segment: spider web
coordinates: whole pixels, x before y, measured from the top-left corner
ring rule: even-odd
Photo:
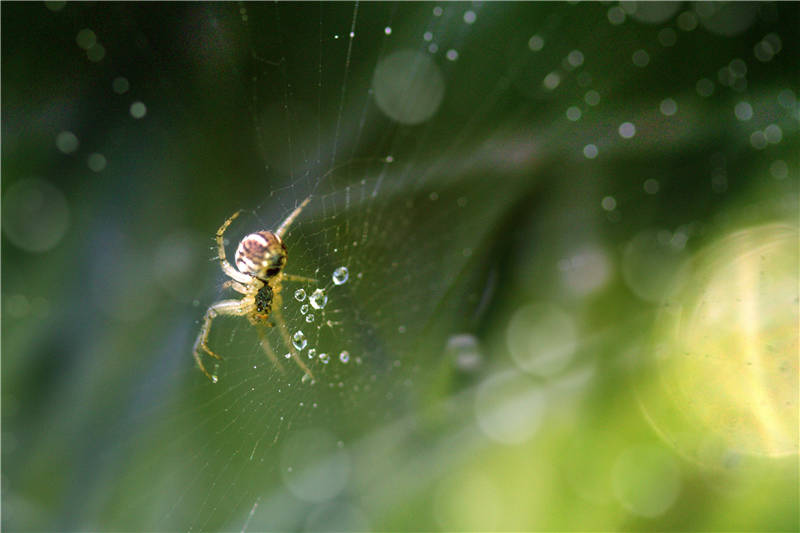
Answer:
[[[229,250],[246,232],[276,227],[306,196],[312,199],[284,239],[290,253],[285,272],[316,279],[314,283],[284,283],[285,337],[300,338],[296,351],[313,372],[313,379],[303,379],[278,326],[267,333],[279,363],[271,364],[245,320],[217,319],[211,343],[227,358],[216,367],[220,382],[211,387],[198,375],[191,393],[193,406],[176,409],[181,428],[170,440],[170,487],[151,492],[172,494],[156,523],[202,529],[283,529],[329,527],[370,528],[368,516],[403,499],[369,472],[370,464],[390,476],[365,440],[377,438],[386,452],[409,461],[428,438],[414,439],[427,399],[452,376],[452,360],[443,357],[450,336],[480,331],[481,305],[490,294],[493,245],[515,200],[531,192],[530,171],[549,164],[558,176],[570,162],[617,150],[627,117],[638,117],[638,147],[664,140],[659,123],[666,119],[629,105],[618,112],[604,102],[602,119],[591,113],[598,96],[615,95],[638,70],[628,59],[633,49],[589,58],[587,38],[616,32],[603,11],[594,10],[594,29],[577,36],[569,34],[569,24],[542,6],[534,10],[542,16],[501,44],[489,36],[491,26],[512,18],[510,6],[424,5],[283,6],[273,5],[240,6],[238,32],[250,53],[245,75],[252,86],[251,111],[259,155],[264,164],[263,200],[228,230]],[[616,62],[628,65],[613,79],[596,79],[591,75]],[[670,145],[688,142],[694,125],[677,124]],[[384,84],[407,82],[407,98],[381,94]],[[576,128],[574,111],[549,106],[562,101],[588,115]],[[538,45],[532,35],[547,43],[546,59],[532,58]],[[424,484],[431,466],[416,466],[422,470],[409,486]],[[316,290],[324,291],[325,307],[310,304]],[[437,103],[435,80],[444,79],[444,98]],[[346,269],[347,281],[334,284],[336,269]],[[521,92],[535,105],[508,98]],[[374,437],[380,427],[397,440]],[[454,428],[432,432],[448,439]],[[647,44],[657,47],[655,31]],[[474,78],[479,71],[489,82]]]
[[[507,111],[494,114],[505,83],[493,81],[494,96],[474,114],[435,101],[436,109],[421,110],[414,99],[388,104],[400,115],[430,114],[421,124],[398,125],[374,104],[375,65],[395,51],[408,52],[409,58],[394,75],[410,78],[420,100],[437,98],[424,76],[461,77],[457,62],[428,63],[430,43],[422,29],[435,30],[441,46],[457,47],[468,38],[464,4],[434,17],[433,5],[408,9],[382,5],[322,6],[240,5],[237,32],[250,56],[240,71],[252,94],[249,104],[258,156],[263,163],[263,185],[253,184],[262,199],[235,220],[226,233],[228,258],[245,233],[275,227],[308,196],[312,198],[284,238],[288,251],[287,273],[315,279],[314,283],[283,282],[281,308],[287,337],[305,339],[293,348],[311,370],[314,379],[306,379],[291,357],[279,325],[266,331],[270,349],[279,359],[272,364],[247,320],[223,317],[215,319],[209,342],[225,361],[204,360],[220,381],[213,386],[193,369],[186,369],[193,388],[154,426],[153,439],[170,442],[148,468],[129,473],[134,484],[143,472],[169,468],[169,475],[130,508],[149,507],[146,498],[168,493],[154,524],[197,529],[278,529],[304,527],[308,515],[331,513],[327,506],[353,479],[353,454],[370,432],[416,412],[449,372],[440,357],[451,335],[476,329],[489,267],[477,251],[490,248],[506,208],[525,185],[521,178],[530,162],[524,158],[506,167],[494,151],[471,133],[484,121],[508,122]],[[343,527],[370,527],[354,506],[340,517]],[[346,269],[347,281],[334,283],[336,269]],[[214,300],[210,290],[197,312]],[[317,289],[324,292],[326,304],[314,296]]]
[[[562,285],[546,270],[574,249],[575,242],[628,240],[617,205],[626,205],[624,217],[678,227],[688,223],[684,213],[647,211],[640,183],[626,184],[607,167],[609,160],[646,168],[654,157],[682,168],[673,158],[698,143],[729,143],[739,150],[756,150],[752,134],[789,115],[775,85],[738,89],[735,59],[751,52],[754,42],[724,58],[703,57],[691,65],[679,58],[713,45],[711,21],[704,30],[691,10],[669,2],[636,11],[625,5],[498,4],[497,3],[205,4],[192,7],[190,47],[208,70],[198,69],[214,93],[213,104],[226,108],[242,132],[231,130],[234,175],[215,176],[221,198],[239,198],[232,206],[203,201],[216,222],[202,221],[205,244],[189,302],[183,302],[167,334],[158,338],[145,370],[138,369],[128,411],[117,413],[106,437],[102,461],[79,504],[70,499],[59,523],[66,529],[229,531],[407,529],[409,522],[427,530],[443,523],[435,516],[409,521],[401,510],[439,476],[487,445],[484,432],[475,427],[476,388],[502,364],[502,349],[482,352],[478,345],[503,346],[506,317],[491,311],[528,301],[523,293],[551,295]],[[282,283],[280,311],[286,324],[265,330],[272,362],[253,327],[244,318],[218,317],[208,343],[224,360],[203,359],[219,380],[212,385],[193,364],[190,352],[205,309],[215,301],[237,295],[225,290],[212,236],[220,223],[238,209],[245,209],[225,233],[229,260],[239,240],[249,232],[274,229],[306,198],[311,198],[284,238],[289,258],[284,272],[316,280]],[[730,188],[742,193],[748,186],[713,173],[710,185],[693,201],[713,203]],[[731,112],[734,100],[754,94],[760,109],[746,129]],[[552,394],[566,394],[595,368],[576,364]],[[700,103],[712,98],[702,81],[712,81],[725,113],[702,112]],[[642,318],[623,317],[614,331],[621,336],[641,326]],[[187,132],[185,142],[200,144],[191,171],[203,172],[202,141]],[[524,396],[500,379],[514,406]],[[307,378],[291,356],[293,349],[314,375]],[[583,354],[595,350],[599,341],[581,339]],[[794,197],[774,211],[797,210]],[[561,259],[560,267],[567,277],[576,265]],[[758,16],[746,10],[727,24]],[[662,186],[672,178],[656,168]],[[656,88],[642,95],[640,82]],[[779,69],[775,62],[754,67]],[[794,124],[783,135],[797,135]]]

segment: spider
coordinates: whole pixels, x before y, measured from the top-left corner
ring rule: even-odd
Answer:
[[[222,288],[230,288],[244,296],[240,299],[230,299],[218,301],[210,306],[205,313],[204,321],[194,345],[193,355],[200,370],[213,382],[217,383],[217,376],[209,373],[202,362],[201,351],[221,361],[221,356],[210,349],[207,343],[213,319],[221,315],[244,316],[257,328],[262,347],[274,364],[280,365],[265,336],[263,328],[277,326],[283,339],[296,363],[309,376],[314,377],[294,349],[281,312],[282,296],[281,298],[282,281],[303,282],[315,282],[313,279],[287,274],[282,272],[287,260],[287,250],[282,238],[310,200],[310,195],[288,216],[274,232],[265,230],[249,234],[240,241],[235,254],[235,268],[225,259],[224,234],[229,225],[241,214],[240,209],[225,221],[217,231],[215,240],[218,248],[218,256],[223,272],[232,279],[225,282]]]

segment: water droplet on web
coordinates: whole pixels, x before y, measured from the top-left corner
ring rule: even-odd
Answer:
[[[316,309],[320,309],[324,308],[328,300],[327,296],[322,289],[316,289],[309,298],[312,307]]]
[[[301,302],[305,300],[306,296],[306,294],[305,290],[301,288],[302,289],[298,289],[294,292],[294,296],[296,300]]]
[[[308,353],[308,358],[311,359],[315,358],[317,354],[317,350],[313,348],[310,348],[307,353]]]
[[[340,361],[345,364],[349,362],[350,358],[350,355],[348,351],[344,350],[340,352],[339,357]]]
[[[309,323],[313,323],[315,319],[315,318],[314,314],[308,314],[305,319],[306,322]]]
[[[304,373],[303,377],[301,378],[301,382],[304,383],[305,383],[311,380],[310,374]]]
[[[332,279],[335,285],[342,285],[348,280],[349,276],[349,270],[343,266],[338,268],[333,272]]]
[[[218,377],[217,373],[219,368],[219,364],[218,363],[214,365],[214,367],[213,371],[211,375],[211,379],[212,383],[217,383],[218,381]]]
[[[307,340],[305,335],[301,330],[297,330],[294,334],[292,338],[292,343],[297,350],[303,350],[307,345]]]
[[[330,359],[327,353],[320,353],[319,356],[320,361],[324,364],[328,364],[330,360]]]
[[[285,359],[290,359],[291,357],[291,353],[287,352],[284,356]]]
[[[305,315],[309,310],[309,308],[308,304],[303,304],[300,309],[301,314]]]

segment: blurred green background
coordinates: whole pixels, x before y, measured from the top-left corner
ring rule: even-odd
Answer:
[[[798,498],[798,41],[800,10],[797,3],[615,2],[591,3],[37,3],[2,4],[2,527],[6,531],[369,530],[796,531],[800,527]],[[214,385],[196,368],[191,351],[206,307],[228,295],[212,238],[219,225],[239,208],[245,210],[226,232],[229,258],[242,235],[276,226],[310,194],[311,200],[287,234],[288,272],[316,280],[283,286],[285,329],[314,375],[304,379],[278,328],[269,329],[268,344],[280,361],[273,365],[246,319],[218,317],[208,340],[224,361],[204,360],[220,379]],[[333,271],[345,266],[348,280],[334,283]],[[328,298],[309,307],[317,288]]]

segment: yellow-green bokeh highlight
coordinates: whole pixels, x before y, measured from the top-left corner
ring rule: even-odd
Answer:
[[[652,377],[639,385],[641,404],[648,419],[663,438],[688,458],[713,468],[732,468],[744,457],[778,457],[798,453],[798,231],[796,226],[786,223],[769,223],[734,231],[695,255],[680,272],[675,296],[665,303],[658,319],[652,349],[649,353],[646,367]]]

